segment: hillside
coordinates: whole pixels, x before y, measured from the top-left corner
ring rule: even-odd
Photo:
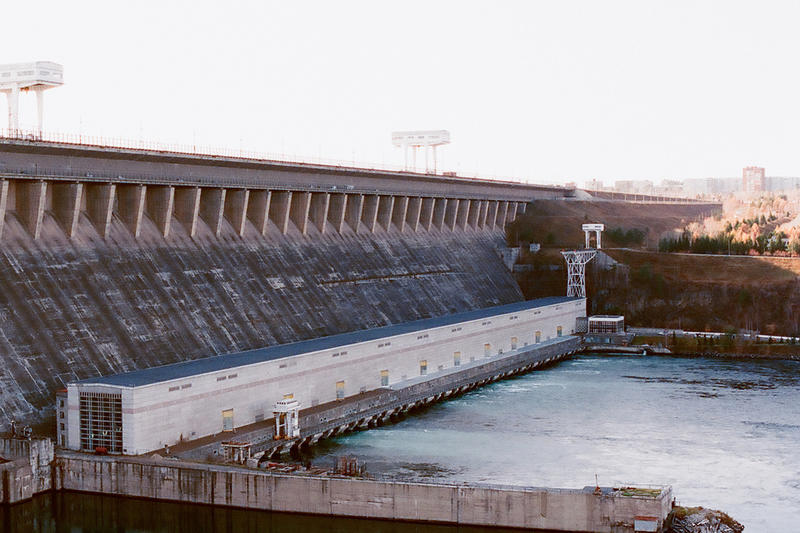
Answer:
[[[585,223],[604,223],[607,231],[619,228],[626,230],[639,230],[645,233],[644,246],[656,250],[660,238],[665,235],[696,221],[701,221],[719,211],[720,207],[715,205],[647,204],[639,204],[604,201],[584,201],[538,200],[529,204],[525,214],[509,225],[507,232],[511,242],[536,242],[555,247],[575,247],[584,242],[584,235],[580,226]],[[604,245],[625,245],[626,243],[615,243],[608,233],[603,236]]]

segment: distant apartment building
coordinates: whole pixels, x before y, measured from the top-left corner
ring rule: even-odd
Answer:
[[[765,169],[761,167],[750,166],[743,169],[742,186],[742,190],[748,192],[758,192],[766,190],[765,183]]]
[[[604,184],[601,180],[593,179],[585,182],[585,190],[595,191],[599,191],[604,190]]]

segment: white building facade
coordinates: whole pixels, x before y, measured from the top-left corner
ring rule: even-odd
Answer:
[[[141,454],[180,442],[218,433],[270,418],[276,401],[286,399],[297,399],[303,408],[337,400],[380,387],[396,386],[425,374],[435,378],[437,372],[465,363],[493,357],[575,332],[577,318],[586,316],[585,298],[556,297],[523,302],[390,326],[192,361],[70,383],[67,388],[64,439],[66,448],[88,451],[101,447],[112,453]]]

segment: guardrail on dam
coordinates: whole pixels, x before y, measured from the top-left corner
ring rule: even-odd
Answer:
[[[564,197],[575,192],[568,188],[445,176],[191,154],[78,145],[0,137],[0,238],[5,210],[15,211],[33,237],[39,239],[43,214],[49,209],[69,237],[73,236],[81,212],[85,211],[102,237],[107,237],[112,216],[116,214],[135,237],[139,237],[144,213],[154,221],[162,235],[168,238],[173,217],[184,226],[191,237],[196,234],[198,219],[204,220],[218,237],[225,218],[241,237],[248,219],[263,236],[268,230],[270,220],[281,234],[287,234],[291,221],[304,236],[312,224],[323,234],[327,231],[343,232],[345,224],[355,231],[375,232],[378,225],[387,230],[465,229],[502,230],[532,199]]]

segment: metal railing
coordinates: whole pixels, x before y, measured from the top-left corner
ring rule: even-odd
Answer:
[[[157,141],[68,133],[43,131],[0,129],[0,143],[4,140],[37,143],[48,143],[106,149],[146,151],[151,153],[216,158],[229,158],[242,159],[262,163],[278,163],[321,168],[372,172],[386,172],[426,176],[435,176],[445,179],[502,183],[568,190],[565,186],[555,185],[532,184],[515,178],[472,172],[458,172],[439,171],[435,173],[404,169],[401,165],[370,163],[304,156],[293,154],[282,154],[224,147],[216,147],[194,144],[166,143]]]

